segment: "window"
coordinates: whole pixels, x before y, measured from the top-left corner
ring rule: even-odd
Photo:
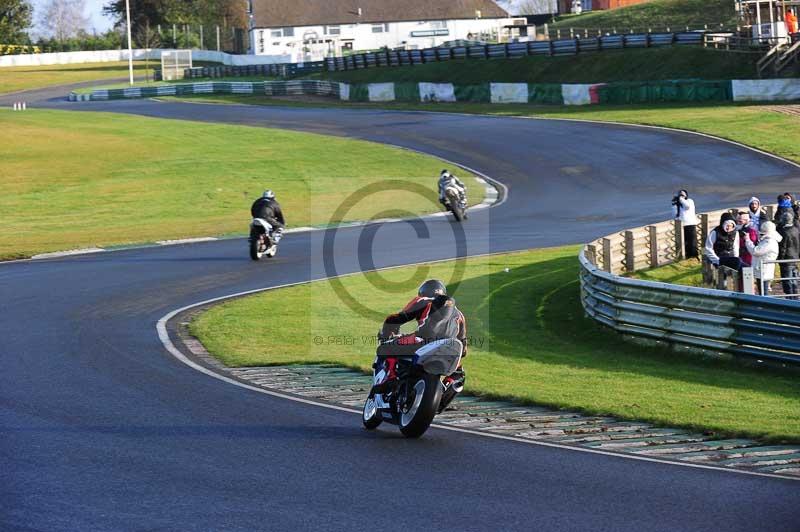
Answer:
[[[333,26],[325,26],[324,30],[326,35],[341,35],[341,27],[337,25]]]
[[[446,29],[447,27],[447,21],[431,21],[430,24],[431,28],[436,29]]]
[[[247,5],[248,3],[248,13],[251,14],[253,13],[253,4],[252,0],[248,0]]]
[[[258,35],[259,53],[260,53],[264,54],[265,50],[264,31],[263,30],[259,30]]]
[[[389,31],[389,26],[388,22],[383,24],[372,24],[372,33],[384,33]]]
[[[270,34],[272,38],[289,37],[294,37],[294,27],[283,27],[285,28],[272,29]]]

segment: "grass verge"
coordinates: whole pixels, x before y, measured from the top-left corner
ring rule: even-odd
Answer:
[[[741,368],[719,360],[702,359],[621,342],[619,336],[584,318],[579,298],[576,246],[469,259],[462,282],[449,287],[468,319],[471,347],[465,366],[468,372],[467,390],[473,393],[625,418],[715,432],[722,436],[749,436],[774,441],[800,441],[800,387],[796,377],[765,368]],[[270,292],[222,304],[197,317],[191,328],[205,346],[228,366],[250,366],[299,363],[328,363],[368,370],[375,354],[372,340],[380,322],[354,314],[342,302],[328,280]],[[414,276],[414,266],[340,279],[345,288],[357,301],[369,301],[372,309],[387,314],[399,308],[416,290],[408,278]],[[456,261],[431,265],[425,276],[448,279]],[[263,321],[265,315],[280,316],[274,327]],[[404,293],[391,289],[404,280]]]
[[[128,62],[107,62],[105,63],[89,63],[43,66],[5,67],[0,68],[0,95],[24,90],[35,89],[59,85],[106,79],[122,78],[128,75]],[[160,66],[157,61],[149,61],[149,66],[143,61],[134,61],[134,75],[139,76],[147,75],[152,78],[153,69]]]
[[[652,0],[645,3],[611,10],[586,12],[580,15],[570,15],[559,18],[550,28],[555,29],[584,28],[610,31],[614,28],[621,31],[645,31],[650,28],[662,30],[668,27],[678,32],[686,28],[701,29],[707,23],[711,29],[722,24],[729,29],[737,26],[736,13],[734,9],[735,3],[728,0]]]
[[[444,163],[434,158],[378,144],[339,138],[245,126],[220,125],[109,114],[36,110],[20,113],[0,109],[0,183],[5,191],[0,197],[0,214],[4,229],[0,235],[0,259],[20,258],[47,251],[246,232],[250,204],[266,187],[276,190],[291,227],[332,223],[335,208],[354,191],[383,179],[395,179],[422,186],[427,202],[414,193],[388,189],[375,195],[368,205],[361,201],[346,217],[350,220],[367,220],[387,207],[418,213],[438,210],[436,178]],[[484,188],[467,175],[471,203],[483,201]],[[57,219],[57,238],[41,228],[50,226]]]
[[[753,78],[756,72],[757,55],[730,52],[694,47],[673,46],[661,48],[618,50],[558,57],[532,56],[515,59],[475,60],[460,60],[399,67],[385,67],[316,74],[311,77],[354,83],[395,82],[449,82],[466,85],[491,82],[564,83],[594,83],[624,81],[644,81],[693,78],[711,80]]]
[[[702,267],[700,261],[696,259],[689,259],[655,268],[643,270],[631,273],[630,277],[643,280],[662,282],[680,285],[698,287],[702,287]]]

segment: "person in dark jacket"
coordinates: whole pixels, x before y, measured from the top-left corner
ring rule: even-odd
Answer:
[[[777,208],[773,220],[777,227],[781,225],[781,217],[784,212],[791,212],[796,223],[798,222],[800,213],[792,195],[788,192],[777,196]]]
[[[272,190],[267,190],[251,205],[251,214],[253,218],[261,218],[268,222],[273,228],[272,237],[275,243],[279,242],[285,229],[285,220],[279,203],[278,203]]]
[[[800,231],[792,209],[789,209],[782,212],[777,224],[777,230],[783,239],[779,242],[779,251],[778,260],[796,260],[800,259]],[[780,263],[780,275],[783,280],[781,282],[783,290],[786,295],[794,295],[788,299],[797,299],[798,292],[798,276],[797,263]]]
[[[462,358],[466,356],[467,349],[466,334],[466,320],[456,305],[454,299],[447,295],[446,288],[442,281],[432,279],[426,281],[419,287],[417,297],[413,298],[401,311],[389,315],[385,320],[379,336],[383,343],[378,347],[377,355],[409,356],[425,344],[433,341],[447,339],[458,339],[463,345]],[[465,373],[459,364],[459,369],[448,378],[455,392],[461,392],[465,379]],[[417,320],[417,330],[411,334],[399,335],[401,325],[414,320]],[[394,370],[397,358],[387,357],[388,367],[387,380],[395,377]]]
[[[736,270],[740,270],[742,265],[739,255],[740,249],[739,234],[736,230],[736,225],[734,216],[730,212],[726,212],[721,215],[720,223],[717,227],[710,231],[706,242],[705,251],[705,256],[710,262],[716,266],[725,266]]]

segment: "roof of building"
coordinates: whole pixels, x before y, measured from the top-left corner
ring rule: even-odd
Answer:
[[[480,11],[481,18],[507,18],[509,14],[491,0],[253,0],[253,18],[254,26],[263,28],[365,23],[465,19],[476,18],[476,11]],[[359,7],[362,13],[359,17]]]

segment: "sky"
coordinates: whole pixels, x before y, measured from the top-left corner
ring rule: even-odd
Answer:
[[[113,24],[113,21],[103,16],[102,9],[108,0],[86,0],[86,8],[85,15],[90,19],[89,31],[95,29],[99,34],[111,28]],[[37,20],[42,7],[47,3],[47,0],[30,0],[34,8],[34,23]]]

